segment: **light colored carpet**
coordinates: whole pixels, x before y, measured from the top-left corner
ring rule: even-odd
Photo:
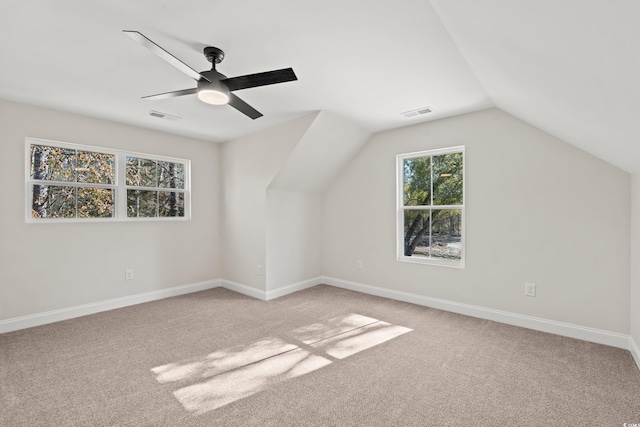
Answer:
[[[557,426],[622,426],[626,423],[640,423],[640,373],[628,351],[496,323],[322,285],[266,303],[220,288],[0,335],[0,426]]]

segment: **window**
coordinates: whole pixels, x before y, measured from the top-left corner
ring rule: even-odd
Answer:
[[[184,216],[184,165],[180,163],[126,156],[127,217],[169,217]]]
[[[26,222],[50,222],[128,220],[141,218],[172,219],[189,219],[189,161],[185,160],[64,143],[27,138],[25,142],[26,150],[26,167],[27,195]]]
[[[398,260],[458,267],[464,267],[464,147],[448,148],[401,155],[397,155],[398,207]]]

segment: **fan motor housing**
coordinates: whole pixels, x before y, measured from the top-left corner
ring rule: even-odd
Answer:
[[[211,81],[211,82],[220,80],[228,78],[223,74],[214,69],[212,69],[212,70],[200,72],[200,75],[204,77],[207,80]],[[199,80],[203,80],[205,79],[201,79]]]

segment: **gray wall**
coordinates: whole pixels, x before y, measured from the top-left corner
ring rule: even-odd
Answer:
[[[3,185],[3,203],[0,212],[0,320],[65,308],[215,279],[221,277],[219,210],[220,196],[219,145],[168,134],[0,100],[0,131],[2,151],[0,158],[0,174]],[[192,182],[192,221],[123,222],[70,224],[25,224],[25,137],[31,137],[190,159]],[[134,269],[135,280],[124,281],[124,271],[128,268]]]
[[[636,345],[640,347],[640,172],[637,172],[632,175],[632,193],[631,198],[632,202],[631,217],[631,285],[630,292],[631,328],[631,335],[634,340]]]
[[[322,195],[311,192],[276,190],[268,189],[267,193],[266,206],[267,213],[266,230],[266,265],[267,269],[266,290],[270,291],[320,277],[322,273],[321,257],[322,253]]]
[[[292,154],[301,140],[308,145],[310,126],[334,120],[313,114],[235,141],[221,145],[45,109],[0,100],[0,131],[4,147],[0,162],[6,202],[0,210],[0,320],[222,278],[266,292],[319,275],[625,334],[640,342],[640,174],[630,175],[496,109],[375,134],[323,193],[285,188],[292,179],[271,187],[280,170],[291,170]],[[192,220],[188,222],[97,223],[81,224],[24,224],[24,140],[26,136],[191,159],[192,165]],[[467,177],[466,269],[457,269],[396,262],[395,154],[466,144]],[[539,285],[535,299],[523,296],[526,281]],[[135,269],[135,281],[124,281],[124,269]],[[332,137],[331,129],[323,128],[317,144]],[[357,259],[364,260],[364,270],[356,270]],[[317,245],[304,255],[305,244]],[[265,268],[260,276],[255,272],[258,264]],[[179,250],[166,251],[167,242]]]
[[[325,194],[323,274],[330,277],[437,298],[626,334],[630,333],[629,282],[630,183],[629,174],[496,109],[479,112],[376,134]],[[458,145],[466,145],[466,269],[458,269],[415,264],[396,261],[395,158],[397,154]],[[524,297],[524,282],[537,283],[537,297]],[[364,270],[356,270],[356,259],[364,260]]]
[[[322,194],[335,177],[356,154],[368,138],[370,134],[339,117],[322,112],[313,112],[292,121],[223,144],[222,153],[223,188],[223,278],[234,283],[267,292],[319,278],[322,273]]]
[[[238,284],[250,287],[260,291],[266,291],[268,269],[266,252],[267,248],[267,188],[315,118],[315,114],[310,114],[294,120],[224,144],[222,150],[223,196],[222,204],[223,250],[222,254],[223,278]]]

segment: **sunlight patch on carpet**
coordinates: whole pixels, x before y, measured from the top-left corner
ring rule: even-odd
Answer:
[[[191,383],[172,392],[186,410],[196,415],[203,414],[252,395],[282,382],[307,374],[330,364],[388,341],[412,330],[362,315],[351,313],[294,329],[289,338],[268,337],[246,345],[240,345],[214,351],[204,356],[158,366],[150,369],[160,384]]]
[[[312,344],[321,340],[327,339],[338,335],[379,321],[373,318],[357,314],[349,314],[333,318],[321,323],[316,323],[296,329],[291,332],[294,338],[306,344]]]
[[[178,363],[173,363],[153,368],[152,372],[156,374],[156,380],[161,383],[180,381],[196,378],[206,378],[262,360],[298,348],[297,346],[285,342],[279,338],[269,337],[262,340],[252,343],[247,346],[237,346],[212,352],[204,357]]]
[[[208,381],[185,387],[174,392],[175,396],[185,409],[196,414],[201,414],[218,408],[261,391],[268,387],[313,371],[332,363],[328,359],[311,354],[306,350],[298,349],[266,359],[256,363],[217,376]]]
[[[337,359],[343,359],[370,348],[383,343],[401,335],[411,331],[411,329],[399,326],[392,325],[388,323],[379,321],[377,322],[320,342],[311,345],[313,347]]]

